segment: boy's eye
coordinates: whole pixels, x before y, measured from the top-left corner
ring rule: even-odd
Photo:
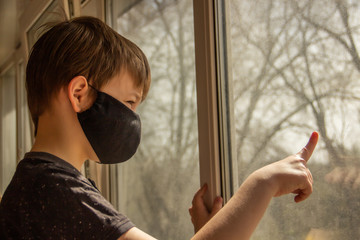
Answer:
[[[132,106],[132,105],[136,103],[133,101],[128,101],[126,102]]]
[[[135,104],[135,102],[130,100],[128,101],[126,101],[126,103],[127,107],[133,110],[134,112],[135,108],[134,110]]]

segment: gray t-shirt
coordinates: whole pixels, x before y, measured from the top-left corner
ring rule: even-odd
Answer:
[[[75,168],[67,162],[53,155],[43,152],[29,152],[18,165],[14,176],[4,194],[0,204],[0,239],[116,239],[126,232],[134,226],[127,217],[117,212],[113,206],[104,198],[95,186],[92,181],[86,178]]]

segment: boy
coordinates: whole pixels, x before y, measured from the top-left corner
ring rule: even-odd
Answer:
[[[53,27],[40,38],[34,46],[27,67],[26,80],[28,95],[28,104],[35,127],[36,140],[31,150],[18,165],[16,172],[3,197],[0,207],[0,239],[155,239],[134,226],[129,219],[115,210],[112,205],[103,198],[92,182],[81,175],[79,171],[85,160],[89,159],[103,163],[117,163],[128,160],[135,152],[140,140],[140,120],[135,111],[137,107],[146,97],[150,84],[150,69],[146,58],[142,51],[133,43],[121,36],[99,20],[91,17],[82,17],[60,23]],[[211,214],[207,211],[202,198],[206,191],[206,186],[200,189],[194,196],[193,205],[189,210],[196,233],[193,239],[248,239],[262,216],[271,198],[292,192],[297,193],[296,202],[306,199],[312,191],[312,178],[306,164],[314,149],[319,136],[314,132],[307,146],[298,154],[262,168],[250,175],[228,204],[221,209],[221,198],[216,199]]]

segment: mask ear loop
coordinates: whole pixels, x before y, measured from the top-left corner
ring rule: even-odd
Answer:
[[[88,83],[88,86],[95,91],[94,98],[95,96],[95,100],[97,98],[99,90],[98,90],[94,87]],[[91,94],[92,96],[92,93]]]
[[[89,88],[90,87],[97,92],[99,91],[94,87],[88,83]]]

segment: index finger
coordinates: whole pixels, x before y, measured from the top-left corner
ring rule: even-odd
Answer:
[[[310,158],[317,144],[319,138],[319,134],[317,132],[313,132],[307,144],[297,155],[303,159],[307,162]]]

